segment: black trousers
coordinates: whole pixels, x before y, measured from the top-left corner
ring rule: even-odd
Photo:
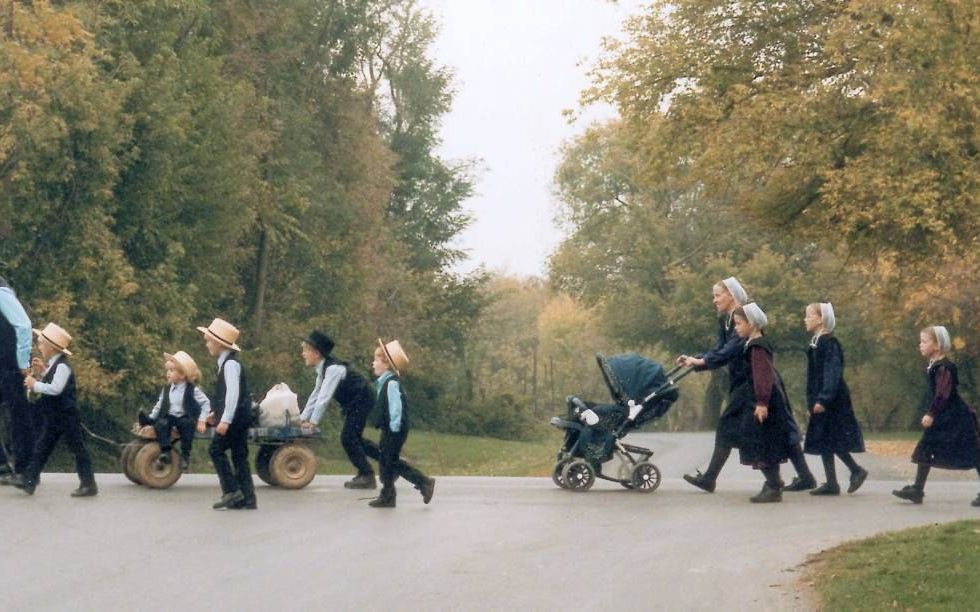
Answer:
[[[421,471],[401,459],[400,452],[407,438],[408,432],[402,431],[394,433],[384,429],[381,435],[380,446],[376,446],[371,440],[364,440],[364,448],[367,455],[379,461],[379,476],[382,484],[381,497],[387,499],[393,499],[395,495],[394,481],[399,477],[403,477],[418,488],[428,479]]]
[[[368,461],[365,450],[366,440],[362,437],[371,408],[369,405],[366,409],[353,409],[345,413],[343,427],[341,433],[341,443],[350,461],[356,469],[358,475],[373,475],[374,471]]]
[[[35,443],[35,429],[29,404],[24,386],[24,377],[20,370],[0,371],[0,404],[6,406],[9,416],[10,437],[7,449],[13,456],[13,471],[22,474],[30,464]],[[4,456],[3,449],[0,446],[0,461],[7,461],[11,458]],[[6,439],[3,444],[8,444]]]
[[[84,444],[84,433],[81,426],[80,414],[77,408],[64,409],[58,408],[49,412],[46,416],[44,426],[36,444],[31,462],[24,472],[25,480],[31,483],[36,483],[58,441],[63,437],[68,447],[75,457],[76,471],[83,486],[90,486],[95,484],[94,475],[90,456]]]
[[[176,417],[168,414],[157,418],[153,425],[156,432],[157,440],[161,448],[161,452],[168,452],[172,449],[171,428],[176,427],[179,433],[181,449],[181,453],[184,458],[189,458],[196,428],[196,421],[186,414]]]
[[[209,453],[218,476],[223,495],[241,490],[246,502],[255,501],[254,486],[251,475],[248,456],[248,448],[247,443],[248,429],[247,425],[238,425],[232,424],[224,436],[216,433],[209,448]],[[231,462],[225,454],[230,451]]]

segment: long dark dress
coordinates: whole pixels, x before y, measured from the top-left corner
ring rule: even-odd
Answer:
[[[862,432],[854,414],[848,387],[843,377],[844,361],[843,350],[838,340],[831,333],[818,336],[815,347],[812,343],[807,352],[806,402],[810,417],[805,439],[804,449],[806,453],[821,455],[837,453],[859,453],[865,451]],[[818,402],[826,409],[821,413],[813,413],[813,407]]]
[[[722,315],[718,321],[718,337],[715,347],[698,356],[705,360],[705,365],[694,368],[699,371],[716,369],[722,366],[727,366],[729,377],[729,400],[719,418],[716,434],[715,446],[734,448],[739,446],[741,423],[741,411],[744,406],[744,398],[736,398],[736,390],[745,383],[747,372],[743,356],[744,340],[735,333],[733,318],[728,315]]]
[[[930,365],[928,373],[930,405],[927,412],[934,420],[933,425],[925,430],[912,455],[912,462],[945,469],[972,469],[980,467],[980,433],[978,429],[976,412],[962,400],[958,392],[958,378],[956,365],[944,358]]]
[[[773,348],[767,338],[763,336],[748,341],[745,346],[744,357],[748,378],[733,394],[733,404],[736,397],[741,404],[740,463],[758,468],[773,467],[789,459],[791,447],[799,442],[799,433],[791,413],[787,395],[781,379],[775,369],[772,362]],[[768,408],[768,417],[761,423],[754,416],[755,404],[765,404]]]

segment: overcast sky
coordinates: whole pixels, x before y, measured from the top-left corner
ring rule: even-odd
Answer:
[[[459,268],[466,272],[482,264],[491,270],[524,275],[545,275],[547,258],[562,237],[552,221],[556,212],[552,182],[561,143],[584,130],[583,120],[570,125],[562,115],[562,109],[578,109],[578,95],[589,83],[586,73],[599,54],[602,36],[620,34],[623,19],[639,10],[640,0],[492,0],[419,0],[422,6],[432,11],[441,28],[433,53],[436,60],[454,70],[457,93],[451,111],[444,119],[441,133],[444,143],[441,153],[446,159],[481,158],[475,196],[464,203],[474,220],[457,245],[469,251],[470,259]],[[590,109],[588,119],[611,116],[611,108]]]

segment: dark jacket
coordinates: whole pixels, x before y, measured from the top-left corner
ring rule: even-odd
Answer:
[[[195,385],[188,380],[185,384],[183,403],[185,414],[195,421],[199,419],[201,410],[201,406],[194,397]],[[169,414],[170,408],[170,392],[173,385],[167,384],[163,390],[163,397],[158,418],[161,418]]]
[[[392,377],[386,380],[378,391],[374,407],[372,413],[373,417],[372,421],[375,427],[385,432],[390,432],[390,416],[388,397],[388,386],[394,381],[399,381],[399,377]],[[399,432],[404,435],[409,431],[410,426],[408,401],[404,389],[403,385],[399,384],[402,406],[402,415],[401,424]]]
[[[374,406],[375,400],[372,396],[372,386],[366,378],[352,368],[348,363],[336,360],[332,358],[326,358],[323,363],[320,373],[321,379],[324,375],[326,368],[332,365],[340,365],[346,369],[346,374],[343,380],[338,384],[333,397],[341,407],[341,412],[345,417],[349,414],[362,411],[367,412]]]
[[[810,419],[806,434],[804,451],[811,454],[819,454],[865,452],[865,447],[862,433],[853,411],[849,390],[843,377],[844,357],[840,342],[831,333],[818,336],[815,346],[811,345],[807,352],[806,398]],[[813,413],[813,406],[819,402],[826,410],[821,413]]]
[[[735,333],[733,317],[729,315],[721,315],[718,320],[718,331],[716,345],[711,349],[698,356],[705,360],[705,365],[696,367],[696,371],[712,370],[727,365],[729,377],[729,393],[745,379],[745,368],[743,356],[744,340]]]
[[[212,402],[212,409],[214,413],[216,423],[220,422],[225,408],[225,400],[227,391],[225,380],[225,368],[230,361],[235,361],[239,363],[241,370],[239,382],[239,392],[237,404],[231,426],[250,426],[253,418],[251,402],[251,397],[249,393],[245,369],[238,358],[238,352],[231,352],[222,365],[216,382],[214,398]]]
[[[60,364],[64,364],[69,367],[71,372],[63,390],[59,395],[41,395],[37,401],[37,405],[43,412],[68,412],[77,410],[76,397],[76,386],[74,372],[70,365],[66,356],[62,353],[51,366],[42,378],[40,382],[50,384],[52,381],[56,371]]]

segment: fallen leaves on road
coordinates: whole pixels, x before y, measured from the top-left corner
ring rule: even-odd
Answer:
[[[888,457],[911,456],[917,442],[914,440],[873,440],[866,442],[866,449],[868,453],[879,456]]]

